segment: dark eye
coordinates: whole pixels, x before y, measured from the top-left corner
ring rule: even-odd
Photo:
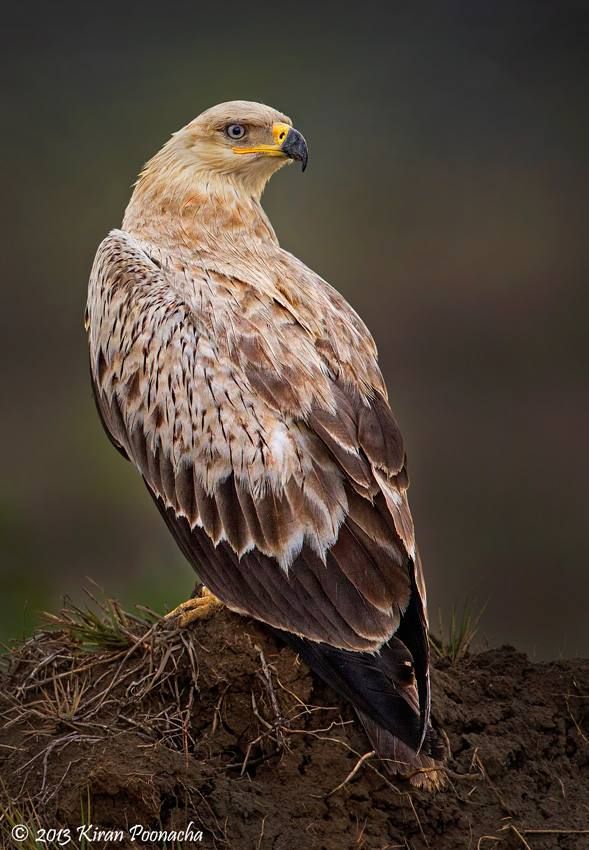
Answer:
[[[245,126],[238,124],[229,124],[225,129],[226,134],[229,138],[233,140],[237,140],[241,139],[245,136],[246,132]]]

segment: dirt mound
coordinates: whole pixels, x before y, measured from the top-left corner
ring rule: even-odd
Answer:
[[[59,846],[59,841],[34,844],[37,829],[69,828],[70,847],[164,847],[165,836],[138,836],[132,844],[130,828],[135,825],[157,831],[181,830],[190,822],[203,833],[202,842],[169,839],[165,846],[277,850],[384,850],[390,848],[457,850],[589,848],[589,661],[532,664],[525,656],[507,647],[450,661],[437,660],[433,676],[433,718],[449,747],[448,789],[433,796],[390,780],[375,758],[362,759],[369,746],[352,713],[287,650],[278,646],[259,626],[225,611],[185,631],[125,614],[112,604],[99,617],[71,608],[49,629],[14,649],[0,681],[0,804],[5,847]],[[31,829],[28,841],[17,843],[9,835],[19,822]]]

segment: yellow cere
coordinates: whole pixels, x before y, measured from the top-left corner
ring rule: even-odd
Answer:
[[[286,156],[281,149],[282,145],[286,139],[291,126],[282,122],[273,123],[272,134],[276,144],[262,144],[248,147],[244,146],[236,146],[232,148],[233,152],[237,154],[246,154],[263,153],[272,156]]]

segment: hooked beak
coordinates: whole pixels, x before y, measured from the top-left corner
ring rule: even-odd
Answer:
[[[302,134],[294,128],[290,128],[287,134],[286,138],[281,147],[282,152],[288,157],[293,160],[301,162],[303,172],[305,171],[308,161],[308,150],[306,141]]]
[[[303,171],[305,170],[308,160],[308,150],[306,142],[301,133],[287,124],[281,122],[273,124],[272,131],[275,144],[263,144],[250,147],[236,146],[231,149],[237,154],[263,154],[285,158],[301,162]]]

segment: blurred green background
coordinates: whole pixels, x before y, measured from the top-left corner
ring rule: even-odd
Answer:
[[[120,222],[136,173],[174,130],[215,102],[238,98],[265,101],[289,114],[310,142],[310,166],[303,177],[295,168],[275,178],[263,200],[283,244],[340,289],[374,331],[393,405],[406,436],[412,480],[411,499],[427,573],[432,620],[468,598],[487,604],[480,633],[488,643],[511,642],[539,658],[588,653],[587,436],[587,204],[589,8],[587,2],[466,2],[359,4],[241,3],[22,4],[3,11],[2,88],[2,274],[0,322],[3,468],[0,491],[0,635],[6,640],[30,631],[41,608],[55,607],[65,591],[78,599],[88,575],[126,602],[171,608],[191,591],[194,576],[170,538],[136,472],[116,454],[101,431],[90,392],[82,317],[88,275],[97,243]]]

